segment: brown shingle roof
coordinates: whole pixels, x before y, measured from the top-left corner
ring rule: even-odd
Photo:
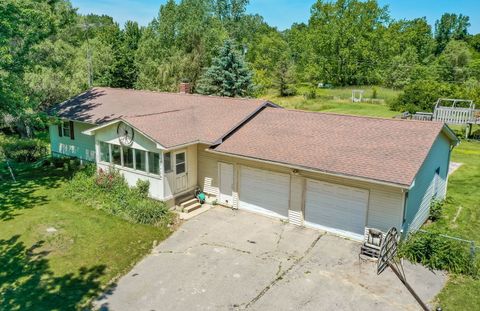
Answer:
[[[266,101],[257,99],[247,99],[197,95],[193,94],[167,93],[135,90],[108,88],[94,88],[61,104],[56,107],[57,115],[61,117],[100,125],[104,123],[118,119],[125,120],[164,146],[171,147],[196,141],[208,143],[214,143],[267,103]]]
[[[358,177],[405,186],[410,186],[435,140],[443,128],[443,123],[351,116],[267,108],[214,149],[219,152],[249,157],[308,168],[329,173]]]

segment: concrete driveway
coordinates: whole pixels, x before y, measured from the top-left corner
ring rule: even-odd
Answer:
[[[392,272],[388,270],[378,277],[372,262],[360,262],[358,258],[359,243],[314,230],[299,227],[247,212],[216,207],[184,223],[178,230],[118,281],[117,286],[95,303],[95,307],[107,310],[233,310],[240,309],[263,310],[420,310],[415,301]],[[444,285],[447,277],[442,273],[435,274],[418,265],[405,265],[406,275],[412,285],[424,300],[431,301]]]

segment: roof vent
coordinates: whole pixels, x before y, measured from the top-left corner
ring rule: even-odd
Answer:
[[[189,94],[191,92],[191,88],[190,83],[185,82],[181,82],[179,85],[179,93],[185,94]]]

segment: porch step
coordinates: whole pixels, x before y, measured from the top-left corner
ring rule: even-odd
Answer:
[[[187,206],[188,207],[183,208],[183,212],[185,213],[189,213],[200,208],[202,205],[198,202],[195,203]]]
[[[195,198],[193,198],[189,200],[181,203],[180,206],[181,209],[183,210],[185,208],[198,202],[199,201]]]

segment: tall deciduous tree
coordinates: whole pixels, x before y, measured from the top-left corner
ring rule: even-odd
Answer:
[[[470,26],[469,17],[461,14],[444,13],[440,19],[436,21],[435,26],[435,37],[437,44],[437,54],[440,54],[445,48],[450,40],[465,40],[468,35],[468,27]]]
[[[312,46],[310,65],[314,68],[314,76],[310,78],[316,82],[327,81],[338,85],[378,83],[380,79],[380,73],[376,70],[383,61],[384,57],[381,53],[382,38],[389,18],[387,9],[378,5],[374,0],[363,1],[355,0],[339,0],[335,2],[328,2],[319,0],[312,6],[312,14],[309,21],[309,28],[307,39]]]
[[[227,39],[221,49],[218,56],[213,59],[212,64],[207,70],[199,82],[197,90],[199,93],[204,94],[234,97],[240,96],[241,97],[247,96],[253,92],[252,74],[246,65],[243,58],[236,49],[233,41]]]

